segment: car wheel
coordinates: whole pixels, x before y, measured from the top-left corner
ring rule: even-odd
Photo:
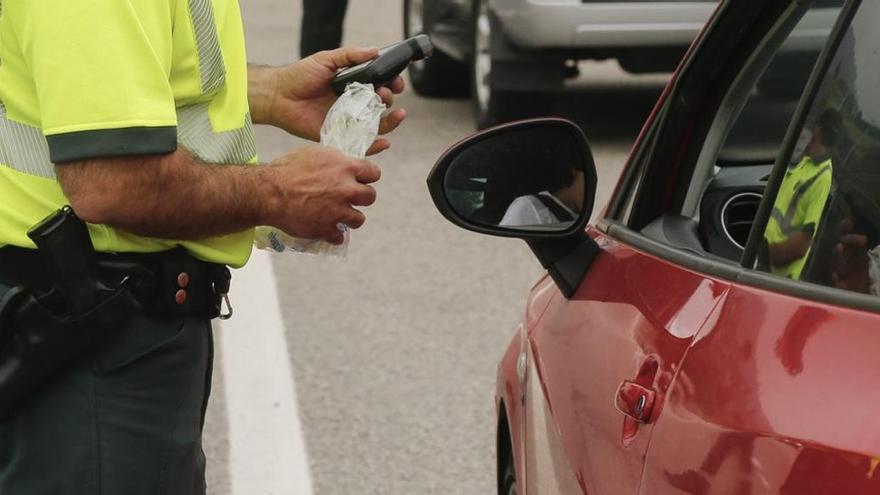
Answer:
[[[507,459],[505,471],[502,477],[502,482],[499,494],[502,495],[518,495],[518,491],[514,461],[511,454],[509,454]]]
[[[435,49],[433,56],[425,60],[415,62],[409,65],[409,76],[413,88],[419,95],[436,97],[445,96],[467,96],[468,90],[468,83],[467,64],[454,60],[446,54]],[[426,28],[424,12],[424,0],[404,0],[404,32],[406,38],[426,33]]]
[[[497,22],[493,17],[489,9],[487,0],[474,0],[473,5],[471,36],[471,94],[477,128],[482,129],[513,120],[541,115],[551,106],[551,98],[547,95],[530,92],[526,89],[512,90],[499,87],[499,66],[504,65],[506,75],[527,72],[536,74],[534,62],[529,64],[512,61],[499,62],[493,55],[494,45],[502,36],[497,30]]]

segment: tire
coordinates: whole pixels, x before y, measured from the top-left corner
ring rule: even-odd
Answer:
[[[412,63],[408,68],[411,84],[417,94],[430,97],[462,97],[467,96],[469,90],[468,83],[468,69],[467,64],[455,60],[436,49],[433,56],[425,60]],[[424,0],[404,0],[404,27],[405,39],[425,32]]]
[[[516,477],[514,460],[513,460],[512,455],[508,455],[504,472],[502,476],[502,482],[500,488],[499,495],[519,495],[518,487]]]
[[[497,74],[492,68],[497,68],[500,64],[493,54],[501,34],[497,32],[497,22],[489,11],[487,0],[473,0],[473,9],[471,21],[471,68],[470,72],[471,94],[476,127],[482,129],[514,120],[542,115],[551,107],[552,100],[549,95],[535,93],[525,90],[510,90],[498,88]],[[534,68],[534,63],[527,65],[505,60],[504,65],[507,74]]]

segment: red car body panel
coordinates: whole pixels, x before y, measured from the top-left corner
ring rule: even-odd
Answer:
[[[656,427],[644,481],[644,493],[666,493],[681,489],[688,493],[706,493],[706,486],[719,493],[782,494],[826,493],[855,494],[880,493],[880,430],[876,427],[880,400],[880,362],[876,353],[880,346],[880,315],[815,303],[755,288],[735,286],[691,347]]]
[[[505,352],[498,367],[496,398],[496,404],[499,414],[504,414],[509,426],[509,431],[498,434],[508,434],[517,473],[517,479],[525,481],[524,458],[526,452],[524,434],[525,428],[524,399],[526,395],[525,380],[520,380],[520,373],[524,376],[527,369],[517,372],[519,357],[523,356],[525,367],[530,366],[526,335],[540,320],[552,300],[560,294],[550,277],[545,276],[534,285],[526,308],[525,325],[519,326]]]
[[[542,391],[556,431],[544,422],[527,420],[526,445],[554,446],[556,433],[563,452],[549,454],[551,459],[567,459],[573,476],[584,493],[637,493],[653,421],[640,425],[615,408],[617,388],[627,379],[656,391],[655,416],[662,410],[665,395],[692,340],[728,288],[728,284],[709,279],[630,248],[596,232],[592,232],[603,251],[593,265],[574,297],[569,300],[559,297],[554,299],[540,323],[531,330],[529,337],[536,375],[528,379],[540,381],[540,387],[528,386],[529,392]],[[566,478],[555,472],[542,472],[539,466],[525,466],[527,494],[529,488],[559,484]],[[532,406],[526,412],[540,412],[540,408]],[[572,493],[539,490],[536,493]],[[528,401],[534,401],[537,394],[531,393]]]
[[[880,347],[880,315],[813,302],[704,276],[644,253],[597,232],[590,232],[603,249],[574,298],[566,301],[546,280],[535,288],[542,305],[551,298],[542,318],[528,320],[529,370],[525,384],[517,378],[516,361],[521,351],[519,333],[513,340],[499,370],[499,395],[506,403],[521,493],[532,495],[591,493],[749,493],[838,493],[855,494],[880,493],[880,430],[875,425],[880,399],[880,363],[876,352]],[[624,380],[634,380],[656,391],[657,400],[648,423],[639,425],[615,408],[616,391]]]
[[[526,384],[524,435],[525,444],[524,457],[524,475],[518,480],[522,493],[561,494],[580,493],[581,485],[570,468],[560,431],[544,394],[541,388],[542,384],[533,365],[529,371],[529,377]]]

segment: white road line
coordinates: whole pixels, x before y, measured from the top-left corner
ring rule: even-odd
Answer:
[[[235,272],[230,297],[236,313],[232,319],[221,324],[219,333],[223,354],[223,365],[230,443],[229,466],[233,493],[237,495],[312,495],[312,486],[297,405],[293,375],[270,256],[266,251],[255,251],[246,268]]]

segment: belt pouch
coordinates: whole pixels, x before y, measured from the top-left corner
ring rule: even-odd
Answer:
[[[118,289],[91,310],[79,316],[71,318],[59,317],[24,288],[12,288],[0,301],[0,421],[6,417],[32,393],[53,376],[76,359],[80,357],[111,331],[125,326],[138,309],[138,304],[128,289],[124,287]]]

